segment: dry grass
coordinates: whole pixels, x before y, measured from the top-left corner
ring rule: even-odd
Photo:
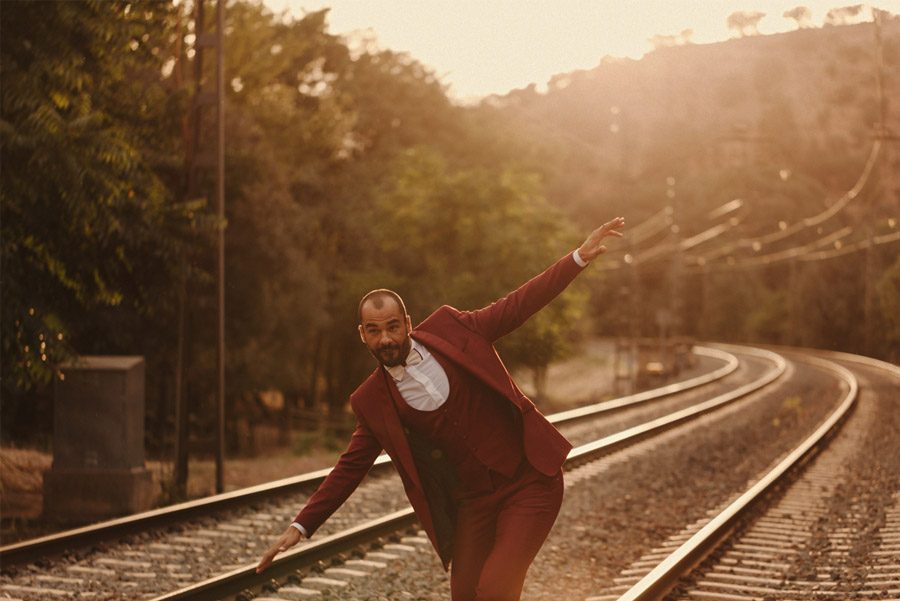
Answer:
[[[34,518],[40,515],[42,507],[42,492],[43,472],[51,467],[52,458],[49,454],[34,450],[13,448],[1,448],[0,453],[0,515],[5,518],[10,517]]]
[[[5,519],[17,518],[34,519],[40,516],[42,509],[43,487],[43,472],[51,468],[52,455],[35,450],[11,448],[0,448],[0,515]],[[301,457],[295,456],[288,450],[280,450],[264,457],[248,458],[226,458],[224,480],[228,491],[297,475],[332,466],[340,452],[316,449]],[[213,460],[200,459],[189,462],[188,497],[193,498],[215,494],[215,464]],[[162,501],[164,485],[172,476],[171,462],[147,461],[147,467],[152,472]]]

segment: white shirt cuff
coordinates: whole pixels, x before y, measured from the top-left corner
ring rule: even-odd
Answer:
[[[305,538],[309,538],[309,536],[305,528],[300,524],[296,522],[294,522],[290,524],[290,526],[296,528]]]
[[[572,256],[577,265],[583,268],[587,266],[588,262],[583,259],[580,254],[578,249],[573,251]]]

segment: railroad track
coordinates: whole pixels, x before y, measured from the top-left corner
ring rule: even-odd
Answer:
[[[897,404],[900,400],[900,366],[854,355],[821,351],[803,359],[834,372],[847,388],[837,407],[813,433],[736,498],[672,536],[634,562],[615,579],[615,584],[586,601],[643,601],[659,599],[758,600],[763,601],[811,599],[900,599],[900,453],[897,442],[900,429]]]
[[[264,544],[293,512],[299,504],[296,498],[284,501],[289,492],[303,489],[307,495],[324,477],[326,470],[312,474],[179,506],[5,547],[0,552],[4,573],[0,580],[0,595],[38,598],[64,596],[74,592],[91,593],[97,598],[130,598],[147,595],[147,589],[170,590],[197,579],[197,566],[212,562],[220,569],[246,567],[247,558],[259,555],[254,543]],[[553,416],[552,420],[562,428],[572,424],[578,427],[589,421],[657,404],[647,402],[665,399],[722,379],[738,369],[735,356],[716,349],[698,348],[698,353],[721,360],[724,366],[688,381]],[[390,478],[376,475],[354,495],[363,511],[353,510],[344,520],[339,514],[332,518],[333,531],[356,529],[360,521],[368,517],[395,527],[412,520],[408,517],[384,520],[381,515],[393,509],[402,514],[406,504],[397,487],[390,492]],[[330,554],[340,546],[336,535],[317,538],[316,543],[302,547],[310,555],[319,543]],[[237,517],[224,522],[203,516],[219,515],[225,508],[243,506]],[[149,532],[169,529],[191,519],[192,527],[160,537]],[[241,539],[239,552],[222,551],[230,545],[215,544]],[[215,545],[216,561],[206,559],[205,551]],[[95,550],[88,553],[72,553],[87,544]],[[379,459],[379,468],[382,472],[389,462]],[[106,540],[120,540],[125,541],[107,546]],[[113,593],[109,585],[120,588]]]
[[[424,535],[415,529],[415,517],[411,509],[407,508],[379,518],[348,531],[339,533],[291,550],[281,555],[263,575],[256,575],[252,564],[238,568],[233,571],[158,597],[154,601],[222,599],[241,593],[243,598],[248,599],[254,596],[251,591],[263,591],[258,601],[268,601],[316,596],[318,591],[329,590],[343,598],[346,586],[357,578],[367,578],[370,574],[357,561],[373,567],[388,566],[382,560],[402,560],[402,555],[424,549],[424,554],[431,556],[430,545]],[[786,371],[786,363],[778,354],[742,347],[742,354],[770,363],[770,369],[756,375],[750,382],[682,408],[580,445],[571,451],[566,463],[566,470],[574,469],[572,481],[593,477],[604,468],[603,458],[614,453],[621,462],[634,452],[644,452],[641,444],[653,446],[653,439],[680,425],[724,407],[765,387],[783,376]],[[617,400],[613,405],[622,406]]]
[[[106,573],[82,572],[81,586],[90,589],[91,577],[110,576],[128,569],[164,568],[183,575],[184,581],[192,580],[192,584],[157,599],[222,599],[243,591],[241,598],[250,598],[252,589],[264,595],[258,599],[288,599],[332,593],[332,598],[344,598],[341,591],[353,589],[353,582],[364,578],[371,584],[373,571],[392,562],[403,561],[403,557],[431,555],[427,541],[416,529],[411,511],[402,508],[384,515],[383,508],[377,517],[364,525],[357,523],[344,531],[321,537],[282,556],[263,578],[253,575],[251,565],[235,563],[231,572],[195,584],[195,575],[182,564],[164,564],[166,557],[199,549],[217,539],[239,538],[241,529],[215,529],[186,536],[181,544],[148,543],[157,550],[156,557],[149,556],[146,549],[134,551],[135,565],[109,563]],[[567,466],[567,487],[595,477],[611,463],[627,461],[630,456],[646,453],[691,420],[709,419],[708,414],[754,392],[751,386],[745,385],[721,395],[620,430],[574,449]],[[755,377],[757,391],[791,371],[790,364],[770,353],[750,351],[758,357],[766,356],[776,369]],[[284,515],[271,519],[271,514],[261,512],[244,519],[247,526],[268,526],[276,531],[283,525]],[[135,587],[115,596],[101,590],[82,590],[98,598],[135,598],[151,596]],[[600,410],[599,405],[570,421],[558,415],[552,418],[564,427],[569,423],[584,424],[583,418],[612,413],[613,409]],[[622,411],[659,403],[644,404],[647,398],[624,404],[617,400],[607,406]],[[686,598],[728,598],[718,589],[705,596],[703,592]],[[58,598],[48,593],[25,592],[20,598]],[[200,551],[197,562],[225,563]],[[0,580],[0,597],[17,594]],[[30,566],[32,572],[42,572],[42,566]],[[72,590],[59,589],[62,596],[71,594]],[[264,545],[270,534],[260,541]],[[42,586],[48,587],[48,578]],[[31,574],[36,578],[44,574]]]

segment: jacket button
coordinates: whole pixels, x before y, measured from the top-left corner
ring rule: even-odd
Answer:
[[[435,449],[431,451],[431,457],[436,460],[440,459],[444,456],[443,455],[442,451],[439,449]]]

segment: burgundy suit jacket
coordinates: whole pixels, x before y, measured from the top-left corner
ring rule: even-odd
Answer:
[[[456,363],[506,398],[521,413],[525,456],[532,466],[546,475],[556,475],[572,446],[519,389],[494,349],[493,342],[514,330],[563,291],[581,271],[570,252],[551,266],[503,298],[480,310],[462,312],[444,304],[410,332],[413,338]],[[311,536],[330,515],[348,498],[368,472],[382,448],[390,456],[400,476],[407,496],[432,544],[439,549],[431,511],[399,417],[391,397],[391,378],[380,365],[350,396],[351,406],[357,418],[357,425],[346,450],[326,479],[295,518]]]

